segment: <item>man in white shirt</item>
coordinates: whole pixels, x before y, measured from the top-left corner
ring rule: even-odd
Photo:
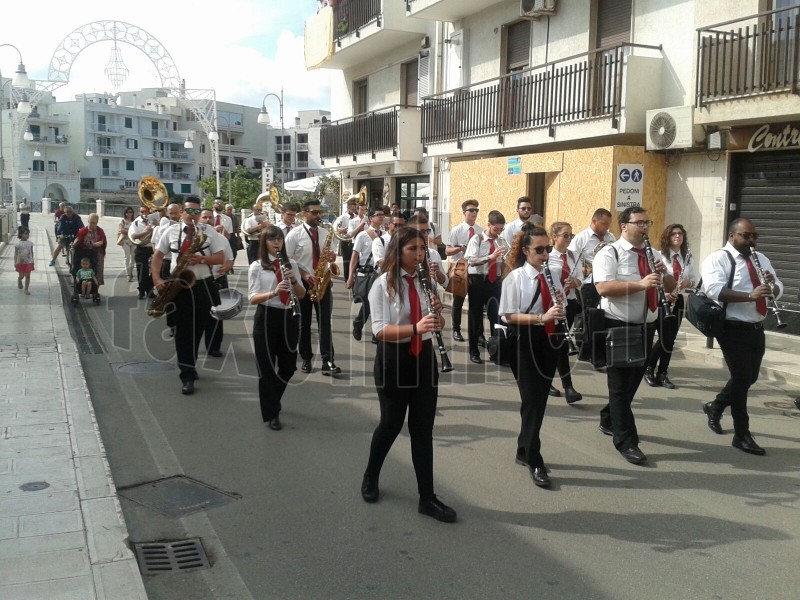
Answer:
[[[177,284],[180,290],[174,298],[174,339],[183,395],[194,394],[194,382],[197,378],[196,362],[199,345],[209,319],[211,307],[218,302],[218,295],[215,291],[211,267],[225,262],[225,248],[229,246],[227,240],[212,228],[198,225],[203,203],[197,196],[188,196],[183,204],[182,222],[171,226],[160,236],[159,245],[152,257],[153,282],[158,293],[165,293],[165,281],[159,276],[163,259],[168,254],[172,254],[172,262],[176,269],[180,260],[186,261],[185,271],[191,271],[196,279],[195,285],[190,288]],[[192,248],[199,232],[206,236],[204,242],[192,253]]]
[[[207,355],[213,357],[222,357],[221,346],[224,333],[223,321],[212,318],[208,319],[204,333],[205,345],[207,351]],[[228,288],[227,274],[233,269],[234,259],[233,252],[229,244],[224,249],[224,263],[213,265],[211,270],[214,283],[218,289],[224,289]],[[200,222],[210,226],[213,221],[213,213],[208,210],[202,210]]]
[[[137,268],[138,298],[143,299],[152,293],[153,283],[150,261],[153,254],[152,235],[156,224],[151,220],[150,211],[147,206],[143,205],[139,209],[140,215],[132,223],[128,230],[129,239],[135,244],[134,259]]]
[[[462,202],[461,207],[464,221],[460,224],[451,229],[445,253],[452,264],[463,257],[468,243],[474,235],[483,233],[483,228],[476,223],[479,211],[479,202],[473,198]],[[460,342],[464,341],[461,329],[463,305],[466,297],[453,295],[452,315],[453,339]],[[484,332],[481,324],[479,335],[483,336]]]
[[[224,205],[221,198],[217,197],[214,202],[213,207],[213,217],[211,225],[215,228],[215,230],[227,239],[229,239],[233,233],[233,224],[231,219],[224,212]]]
[[[442,243],[441,235],[436,224],[431,221],[428,211],[425,207],[419,206],[414,209],[414,216],[421,216],[425,218],[430,226],[431,231],[429,237],[429,244],[433,249],[437,249],[438,245]]]
[[[598,292],[602,296],[601,307],[605,312],[605,326],[607,330],[623,327],[643,327],[646,332],[644,348],[651,349],[659,313],[658,288],[661,284],[668,293],[675,287],[675,279],[668,274],[659,251],[652,249],[657,272],[652,273],[644,247],[644,236],[652,225],[644,208],[630,206],[619,215],[619,223],[622,236],[620,240],[600,250],[594,258],[593,268],[594,282]],[[645,371],[645,364],[629,367],[607,365],[607,379],[609,394],[609,403],[600,411],[600,431],[607,435],[612,435],[615,447],[626,460],[634,465],[646,462],[646,457],[639,448],[639,438],[631,405]]]
[[[611,212],[603,208],[598,208],[593,214],[589,227],[579,232],[572,240],[568,248],[573,254],[583,270],[584,283],[592,282],[591,274],[595,247],[602,242],[614,242],[617,238],[609,231],[612,217]],[[598,302],[600,298],[595,298]]]
[[[389,222],[387,226],[387,234],[374,239],[372,245],[372,251],[373,263],[380,274],[381,271],[381,264],[385,254],[386,248],[390,239],[396,231],[406,224],[405,217],[401,211],[396,211],[391,214]]]
[[[267,216],[263,214],[263,209],[261,204],[257,203],[252,206],[252,213],[242,224],[242,230],[245,235],[247,241],[246,254],[247,252],[248,265],[257,260],[259,247],[259,238],[260,234],[265,227],[269,225]]]
[[[18,205],[18,210],[20,217],[20,226],[25,228],[29,228],[30,210],[30,205],[27,198],[23,197],[21,201]]]
[[[374,279],[375,266],[373,261],[372,252],[373,242],[382,236],[381,228],[384,218],[383,209],[375,207],[368,211],[369,226],[366,230],[359,233],[354,240],[350,263],[355,266],[351,271],[346,282],[347,289],[353,289],[357,278]],[[359,298],[361,306],[357,315],[353,321],[352,334],[357,341],[361,340],[363,328],[370,313],[368,297],[369,289],[366,289],[366,295]]]
[[[181,205],[173,203],[166,207],[166,216],[161,218],[159,225],[153,229],[151,240],[154,248],[157,247],[160,237],[168,227],[179,222],[181,218],[181,214],[182,210]],[[167,254],[162,262],[162,268],[161,273],[162,279],[168,278],[171,270],[171,256]]]
[[[515,236],[522,228],[524,224],[530,222],[539,225],[543,225],[543,220],[541,216],[537,215],[532,215],[533,208],[530,198],[525,195],[517,199],[517,210],[518,218],[506,225],[502,235],[507,242],[510,248]]]
[[[281,206],[281,219],[278,226],[284,234],[284,239],[293,228],[297,226],[296,219],[297,212],[300,212],[301,208],[299,204],[295,202],[288,202]]]
[[[356,231],[355,230],[360,223],[358,218],[358,194],[353,194],[348,198],[345,212],[334,220],[333,227],[340,236],[350,236],[354,239],[357,234],[364,228],[362,227]],[[345,242],[340,243],[340,254],[342,258],[343,266],[343,276],[345,281],[349,278],[350,272],[350,262],[353,246],[353,241]],[[350,229],[352,223],[353,224],[354,232],[351,236]]]

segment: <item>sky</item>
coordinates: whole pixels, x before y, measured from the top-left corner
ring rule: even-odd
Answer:
[[[65,39],[87,24],[102,21],[118,21],[137,26],[164,48],[175,64],[179,75],[190,89],[215,89],[217,101],[260,107],[265,94],[284,92],[284,121],[291,124],[298,110],[311,109],[330,110],[329,74],[326,70],[305,71],[303,44],[304,20],[316,11],[317,0],[226,0],[221,3],[142,0],[115,3],[103,2],[41,0],[32,5],[12,2],[5,8],[0,30],[0,43],[13,44],[20,50],[29,78],[48,79],[51,60]],[[118,43],[122,60],[130,72],[120,89],[116,90],[104,72],[115,45],[110,40],[90,44],[74,58],[69,74],[69,83],[54,92],[57,100],[71,100],[78,93],[131,91],[160,85],[159,74],[150,58],[134,45]],[[19,60],[14,48],[0,48],[0,70],[5,78],[12,76]],[[279,102],[270,96],[265,103],[274,124],[277,120]]]

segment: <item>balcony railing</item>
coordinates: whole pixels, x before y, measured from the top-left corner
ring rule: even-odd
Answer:
[[[184,180],[188,180],[192,177],[190,173],[175,172],[169,173],[171,172],[159,172],[159,179]]]
[[[92,123],[92,129],[99,132],[116,133],[121,133],[116,129],[107,124],[103,123]]]
[[[299,169],[307,169],[308,167],[308,161],[297,161],[296,164],[296,168]]]
[[[333,5],[334,17],[335,39],[338,45],[341,45],[340,39],[355,31],[358,36],[358,31],[366,25],[374,21],[379,21],[381,16],[381,0],[339,0]]]
[[[101,155],[116,155],[117,153],[116,149],[110,147],[100,146],[99,146],[97,150],[97,153]]]
[[[613,128],[618,128],[622,104],[622,89],[624,60],[630,48],[660,49],[658,47],[635,44],[624,44],[613,47],[601,49],[544,64],[519,72],[424,98],[422,110],[422,140],[424,145],[461,140],[467,138],[496,135],[501,142],[504,133],[604,117],[611,119]]]
[[[710,102],[774,93],[798,93],[798,59],[800,48],[798,29],[800,25],[800,10],[796,6],[789,9],[778,9],[716,24],[698,30],[696,104],[699,108]]]
[[[119,170],[113,170],[105,168],[104,167],[101,171],[101,176],[106,177],[118,177],[121,175],[120,174]]]
[[[33,134],[33,138],[31,141],[34,143],[47,143],[64,144],[68,144],[69,140],[68,136],[62,135],[58,135],[52,138],[49,136],[42,136],[37,134]]]
[[[331,122],[321,129],[321,158],[330,158],[368,153],[396,148],[398,141],[398,112],[401,107],[397,105]]]
[[[159,158],[177,160],[189,160],[189,152],[165,151],[154,151],[153,154],[154,157]]]
[[[297,143],[296,146],[296,150],[299,151],[308,151],[309,147],[309,143]]]

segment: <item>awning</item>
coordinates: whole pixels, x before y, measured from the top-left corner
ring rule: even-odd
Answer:
[[[315,192],[319,184],[320,178],[319,176],[316,176],[287,182],[282,185],[286,191],[310,192],[311,193]],[[335,177],[340,177],[341,173],[338,171],[333,171],[325,175]]]

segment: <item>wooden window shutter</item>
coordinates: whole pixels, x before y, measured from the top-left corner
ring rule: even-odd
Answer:
[[[418,100],[420,101],[430,94],[429,85],[430,75],[429,71],[430,65],[430,61],[429,54],[426,52],[420,54],[418,64]]]
[[[603,48],[631,42],[632,0],[597,0],[597,48]]]
[[[507,27],[506,56],[506,71],[519,70],[528,67],[530,56],[530,38],[531,32],[530,25],[530,21],[526,20],[511,25]]]

